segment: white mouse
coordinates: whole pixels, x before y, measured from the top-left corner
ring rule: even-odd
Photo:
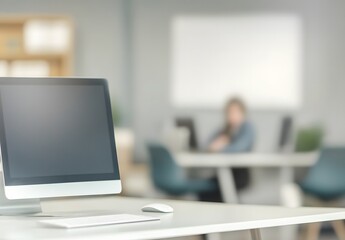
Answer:
[[[152,203],[154,204],[150,204],[146,205],[140,209],[144,212],[151,212],[168,213],[172,213],[174,211],[172,207],[166,204],[156,203]]]

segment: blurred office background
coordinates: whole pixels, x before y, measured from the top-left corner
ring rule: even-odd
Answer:
[[[176,161],[178,154],[193,151],[196,143],[199,151],[204,148],[211,135],[223,124],[223,107],[228,97],[239,96],[247,103],[250,120],[254,127],[256,138],[252,154],[292,154],[296,152],[316,152],[314,163],[307,167],[292,167],[294,174],[290,186],[281,186],[282,168],[250,167],[250,184],[239,193],[240,202],[252,204],[305,204],[299,198],[303,192],[303,182],[319,184],[313,178],[327,182],[328,178],[316,163],[327,161],[328,157],[336,159],[330,169],[341,168],[341,147],[345,145],[345,93],[344,69],[345,55],[345,2],[338,0],[323,1],[319,0],[147,0],[59,0],[0,0],[0,76],[65,76],[102,77],[108,79],[111,93],[121,173],[124,181],[124,194],[131,196],[187,198],[193,200],[198,200],[195,194],[175,194],[154,183],[156,176],[148,146],[150,142],[165,148],[158,155],[166,159],[165,153],[170,155],[173,162],[170,169],[177,168],[188,175],[202,179],[206,176],[215,176],[214,169],[183,169]],[[345,206],[342,202],[342,192],[345,188],[339,185],[337,194],[327,197],[315,194],[317,204],[332,206]],[[326,227],[322,232],[323,239],[336,239],[332,231]],[[276,235],[267,231],[268,239],[277,239]],[[311,187],[305,187],[310,192],[318,192]],[[246,239],[240,234],[234,238]],[[325,154],[318,152],[326,147]],[[313,174],[308,170],[317,167]]]

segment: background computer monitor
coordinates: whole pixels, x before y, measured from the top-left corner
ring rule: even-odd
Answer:
[[[189,146],[191,150],[195,150],[198,149],[198,145],[197,136],[195,128],[194,120],[192,118],[186,117],[180,117],[176,118],[176,126],[179,127],[183,127],[187,128],[190,134],[189,139]]]
[[[121,192],[121,185],[117,160],[109,93],[106,80],[100,79],[52,78],[0,78],[0,136],[4,177],[5,193],[7,198],[12,199],[40,198],[51,197],[110,194]]]
[[[286,149],[291,142],[289,141],[291,141],[293,126],[293,120],[291,116],[284,116],[282,120],[281,126],[281,130],[279,142],[278,150],[282,151],[282,150]]]

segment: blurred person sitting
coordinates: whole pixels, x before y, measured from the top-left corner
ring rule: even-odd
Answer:
[[[225,110],[225,126],[221,130],[214,134],[208,147],[208,151],[212,152],[233,153],[248,152],[252,150],[254,143],[254,132],[253,128],[251,124],[247,119],[247,112],[246,107],[243,101],[239,98],[232,98],[226,103]]]
[[[228,100],[225,106],[224,112],[225,116],[225,124],[223,128],[219,130],[212,136],[211,140],[208,145],[208,151],[214,153],[240,153],[249,152],[253,149],[255,138],[254,128],[247,118],[247,109],[245,104],[240,98],[236,97]],[[248,168],[236,168],[232,169],[236,187],[237,190],[240,190],[244,188],[248,185],[250,180]]]

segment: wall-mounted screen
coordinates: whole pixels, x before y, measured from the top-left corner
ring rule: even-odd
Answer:
[[[242,97],[252,109],[289,109],[294,110],[299,108],[302,103],[302,22],[298,16],[286,14],[281,15],[269,14],[247,15],[243,14],[230,16],[182,16],[174,18],[172,24],[172,58],[171,81],[171,100],[174,107],[188,108],[192,107],[203,108],[218,108],[223,106],[226,99],[232,96]]]

